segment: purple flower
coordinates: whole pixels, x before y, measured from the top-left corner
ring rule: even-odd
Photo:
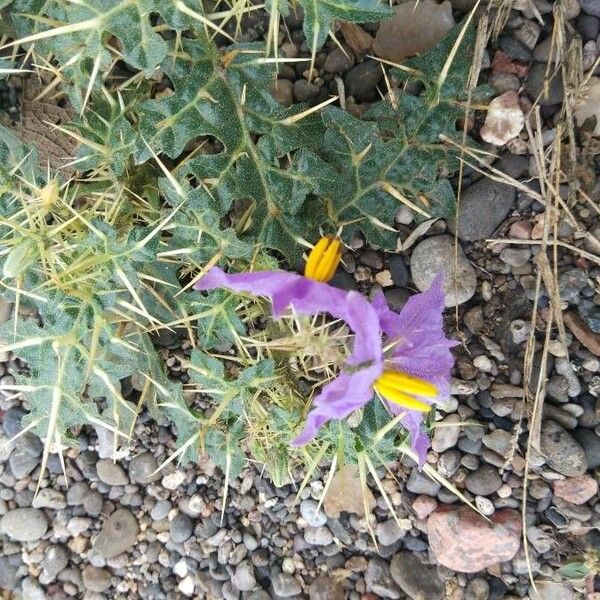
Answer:
[[[371,400],[375,389],[385,398],[395,415],[404,410],[403,423],[411,434],[411,445],[418,454],[422,465],[429,446],[429,439],[422,428],[422,414],[435,401],[447,398],[449,391],[449,377],[453,359],[449,349],[455,343],[445,338],[442,328],[442,312],[445,304],[441,277],[436,278],[428,292],[412,296],[399,315],[389,308],[382,293],[370,303],[358,292],[342,290],[304,276],[286,272],[259,272],[239,274],[227,274],[214,266],[196,285],[197,290],[207,290],[221,287],[267,297],[272,300],[274,316],[279,316],[289,307],[299,314],[327,313],[346,322],[354,334],[353,349],[339,375],[324,386],[314,401],[303,430],[292,444],[302,445],[314,438],[323,424],[332,419],[342,419]],[[384,354],[384,348],[392,344],[392,349]]]
[[[325,385],[314,401],[314,407],[307,418],[304,430],[294,441],[294,445],[301,445],[313,439],[321,426],[330,419],[341,419],[368,402],[373,396],[372,384],[383,371],[380,324],[377,313],[368,301],[358,292],[348,292],[297,274],[273,271],[238,274],[227,274],[214,266],[196,285],[196,289],[205,290],[223,287],[235,291],[269,297],[273,304],[273,314],[278,317],[290,306],[299,314],[327,313],[346,322],[354,334],[353,350],[346,360],[346,366],[337,378]]]
[[[443,313],[445,302],[443,288],[443,277],[440,273],[434,280],[427,291],[411,296],[399,314],[391,310],[388,305],[382,292],[373,299],[372,304],[379,316],[381,328],[386,337],[386,344],[395,343],[385,362],[391,369],[405,373],[433,384],[437,391],[434,402],[445,402],[450,394],[450,375],[454,360],[450,348],[454,347],[458,342],[446,338],[443,329]],[[422,428],[423,414],[415,411],[408,411],[401,421],[411,434],[411,445],[420,457],[420,464],[424,463],[430,440]],[[402,411],[402,407],[389,401],[390,409],[396,414]]]

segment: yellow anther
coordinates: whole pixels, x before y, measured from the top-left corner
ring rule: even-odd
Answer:
[[[328,235],[319,240],[309,254],[305,267],[304,275],[308,278],[321,282],[327,282],[332,278],[340,262],[342,253],[342,246],[340,238]]]
[[[411,410],[416,410],[422,412],[428,412],[432,409],[430,405],[414,397],[415,395],[424,397],[433,398],[437,397],[437,388],[428,382],[419,378],[404,373],[393,371],[385,371],[374,384],[375,390],[382,396],[389,401]]]
[[[420,412],[428,412],[431,410],[431,406],[407,394],[382,384],[380,382],[376,382],[374,386],[378,393],[387,400],[410,410],[416,410]]]
[[[389,387],[396,389],[403,392],[429,398],[434,398],[439,394],[436,386],[422,379],[403,372],[386,370],[380,377],[380,381]]]

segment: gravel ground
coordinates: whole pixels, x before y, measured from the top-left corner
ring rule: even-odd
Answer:
[[[248,599],[289,598],[373,600],[380,598],[495,600],[502,598],[583,599],[584,584],[562,581],[557,571],[571,557],[600,548],[600,509],[597,504],[600,461],[600,267],[565,246],[559,249],[557,282],[566,329],[566,345],[554,332],[549,339],[541,450],[530,455],[528,486],[524,491],[526,420],[521,421],[523,387],[534,385],[523,374],[523,357],[536,295],[534,266],[539,245],[487,245],[487,237],[540,241],[543,206],[534,196],[466,169],[458,222],[437,221],[409,248],[398,254],[385,254],[356,238],[334,280],[336,285],[370,294],[382,287],[391,305],[399,310],[413,290],[426,286],[433,271],[454,272],[454,231],[459,236],[459,286],[449,294],[449,305],[457,306],[459,331],[453,309],[448,311],[448,333],[464,342],[457,349],[451,401],[436,416],[445,425],[436,429],[428,462],[460,489],[496,526],[474,516],[454,495],[404,461],[390,467],[400,484],[387,473],[380,473],[399,520],[395,522],[375,486],[371,522],[377,542],[376,548],[363,513],[347,504],[350,491],[344,485],[326,503],[324,512],[315,512],[327,472],[307,486],[295,505],[296,490],[290,486],[277,489],[251,465],[233,482],[223,511],[223,475],[210,461],[149,476],[174,450],[174,435],[169,425],[140,417],[130,453],[112,462],[110,436],[93,430],[81,431],[82,449],[65,451],[68,488],[57,455],[52,456],[36,497],[42,443],[28,432],[7,449],[2,443],[20,431],[20,402],[5,396],[0,399],[0,588],[28,600],[77,597],[85,600],[203,598]],[[534,0],[541,22],[527,2],[516,2],[503,33],[485,52],[482,75],[498,95],[516,94],[515,110],[528,108],[541,91],[550,53],[549,34],[553,26],[552,2]],[[272,91],[282,104],[299,101],[317,104],[344,83],[347,109],[360,115],[376,97],[382,71],[360,44],[372,44],[377,27],[343,32],[348,57],[330,41],[315,59],[320,75],[309,83],[302,67],[284,66]],[[583,41],[585,66],[590,67],[599,55],[600,1],[566,0],[563,4],[569,35]],[[500,156],[492,166],[535,190],[537,170],[523,132],[505,146],[485,146]],[[452,0],[452,7],[423,3],[428,11],[420,26],[423,37],[453,19],[458,22],[472,0]],[[545,143],[553,141],[564,90],[556,81],[541,102]],[[289,57],[310,55],[298,20],[289,18],[282,36],[282,52]],[[598,254],[600,249],[563,221],[557,231],[562,241]],[[582,226],[600,235],[597,215],[588,204],[571,207]],[[247,39],[263,38],[267,24],[257,10],[244,26]],[[0,384],[10,384],[21,364],[6,355],[0,365]],[[593,152],[585,181],[590,198],[600,200]],[[400,240],[405,241],[415,224],[402,208],[396,217]],[[548,317],[549,293],[543,288],[538,297],[539,328]],[[529,561],[523,551],[520,508],[525,499]],[[375,38],[379,47],[392,44],[394,53],[402,36],[393,27],[388,39]],[[9,318],[10,306],[0,305],[0,321]],[[528,567],[538,583],[537,596],[530,583]],[[485,115],[474,120],[475,133],[482,127]],[[187,350],[167,345],[165,354]],[[538,359],[532,368],[536,377],[542,367]],[[594,581],[585,582],[591,599]]]

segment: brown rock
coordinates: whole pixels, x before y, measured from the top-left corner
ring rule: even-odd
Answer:
[[[329,489],[323,503],[324,509],[328,517],[333,518],[338,518],[342,512],[354,513],[364,518],[365,512],[363,498],[363,489],[361,485],[358,473],[358,469],[356,465],[344,465],[334,476]],[[376,502],[372,493],[367,486],[366,490],[367,498],[366,504],[370,513],[375,508]]]
[[[442,504],[428,519],[429,542],[432,552],[440,564],[455,571],[470,573],[480,571],[492,565],[511,560],[516,554],[520,546],[521,518],[518,511],[511,509],[499,510],[492,515],[489,522],[467,506],[458,507]]]
[[[345,595],[343,586],[333,578],[326,575],[322,575],[311,583],[309,590],[309,600],[344,600]]]
[[[582,319],[574,313],[570,312],[565,312],[563,315],[563,319],[565,324],[573,334],[588,350],[597,356],[600,356],[600,335],[588,329]]]
[[[579,505],[585,503],[593,497],[598,491],[598,483],[592,476],[586,473],[582,475],[561,480],[554,482],[554,495],[570,503]]]
[[[349,47],[359,56],[370,51],[373,45],[373,37],[358,25],[354,23],[344,21],[340,21],[340,28]]]
[[[526,76],[529,70],[528,66],[512,59],[505,53],[499,50],[495,54],[491,64],[492,73],[499,73],[501,72],[513,74],[520,78],[522,78]]]
[[[286,79],[275,79],[269,85],[271,94],[276,101],[283,106],[288,107],[293,103],[293,86],[292,82]]]
[[[411,0],[394,8],[395,16],[390,20],[381,23],[375,38],[373,49],[376,55],[381,58],[395,62],[399,62],[408,57],[426,52],[435,46],[455,25],[451,3],[447,0],[440,4],[432,0]]]

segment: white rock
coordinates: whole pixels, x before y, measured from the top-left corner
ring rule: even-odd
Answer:
[[[516,137],[522,130],[525,123],[525,119],[523,111],[520,106],[518,94],[514,91],[510,90],[492,100],[488,106],[488,110],[484,124],[480,131],[481,138],[485,141],[496,146],[504,146],[507,142]]]
[[[162,479],[162,486],[169,490],[174,490],[178,488],[185,481],[187,477],[185,472],[181,471],[176,471],[164,476]]]
[[[194,591],[194,582],[192,576],[187,576],[179,582],[178,586],[178,590],[185,596],[189,597],[193,595]]]
[[[475,496],[475,502],[476,506],[481,513],[486,516],[490,516],[495,512],[495,508],[493,502],[489,499],[485,497],[481,496]]]
[[[475,357],[473,361],[474,366],[484,373],[491,373],[493,366],[493,364],[489,357],[485,355],[480,355]]]
[[[188,574],[188,567],[186,562],[183,558],[175,564],[173,568],[173,572],[179,577],[181,578],[185,578]]]

